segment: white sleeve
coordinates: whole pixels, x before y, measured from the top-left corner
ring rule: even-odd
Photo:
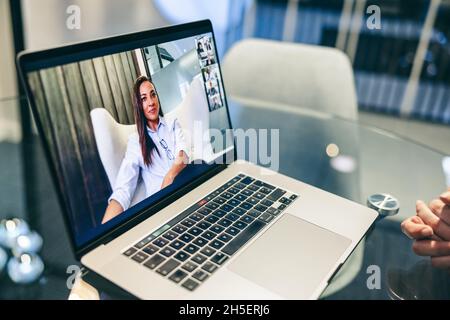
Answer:
[[[184,151],[188,158],[190,157],[190,156],[183,130],[180,125],[177,119],[176,120],[175,118],[173,127],[175,138],[175,157],[177,157],[180,151]]]
[[[123,159],[114,185],[113,192],[108,201],[108,203],[113,199],[120,203],[120,204],[124,210],[128,209],[135,192],[140,171],[140,166],[139,162],[140,156],[140,147],[139,142],[134,141],[134,140],[131,136],[128,141],[126,153],[124,159]]]

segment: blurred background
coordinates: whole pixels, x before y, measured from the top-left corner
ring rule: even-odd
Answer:
[[[12,216],[26,218],[31,226],[59,241],[47,242],[43,248],[42,255],[53,279],[43,277],[41,281],[52,284],[51,291],[5,290],[9,284],[0,284],[0,298],[66,298],[68,293],[65,283],[67,265],[74,263],[53,188],[46,187],[51,184],[47,166],[35,144],[29,143],[36,136],[32,118],[25,100],[16,98],[23,95],[15,69],[14,58],[18,51],[43,49],[68,43],[93,39],[207,18],[212,20],[216,34],[219,58],[223,58],[233,44],[242,39],[251,37],[335,47],[345,52],[353,63],[358,100],[360,122],[385,129],[450,155],[450,0],[220,0],[216,1],[196,0],[0,0],[0,40],[2,49],[0,55],[0,219]],[[379,6],[381,15],[381,29],[371,29],[367,22],[373,12],[366,11],[373,5]],[[80,29],[71,29],[66,26],[72,4],[80,9]]]

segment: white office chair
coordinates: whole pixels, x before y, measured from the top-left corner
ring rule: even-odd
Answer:
[[[332,48],[260,39],[245,39],[235,44],[226,54],[222,68],[227,92],[230,98],[244,106],[264,108],[278,108],[284,111],[298,113],[323,112],[351,120],[357,120],[357,99],[352,66],[347,56],[339,50]],[[345,271],[340,271],[335,277],[333,282],[326,290],[324,295],[331,295],[351,282],[362,268],[364,239],[346,263]]]
[[[188,151],[191,160],[198,159],[202,159],[207,162],[214,157],[211,145],[209,141],[203,141],[203,137],[207,137],[209,128],[209,112],[201,76],[194,78],[186,95],[182,102],[170,112],[165,114],[165,118],[169,121],[177,118],[184,133],[189,150]],[[136,125],[124,125],[117,122],[104,107],[91,110],[90,114],[99,156],[107,175],[111,188],[113,188],[118,173],[127,148],[128,137],[132,134],[137,134]],[[131,202],[131,206],[141,201],[145,198],[145,186],[140,178],[134,197]],[[201,134],[192,135],[196,122],[202,124],[201,129]]]
[[[260,39],[246,39],[235,44],[226,54],[222,67],[227,94],[236,101],[251,105],[285,107],[295,109],[302,108],[330,113],[337,116],[352,120],[357,118],[357,100],[352,67],[348,57],[337,49],[317,46]]]

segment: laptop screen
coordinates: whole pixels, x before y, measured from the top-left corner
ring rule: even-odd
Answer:
[[[165,28],[158,32],[119,37],[74,46],[72,50],[54,49],[47,55],[38,53],[23,68],[38,124],[44,137],[62,195],[75,248],[81,247],[170,195],[196,178],[203,175],[234,149],[227,106],[214,38],[209,23],[209,31],[202,25],[191,24],[184,28]]]

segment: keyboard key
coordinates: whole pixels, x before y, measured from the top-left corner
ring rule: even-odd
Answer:
[[[191,235],[186,233],[182,235],[177,239],[179,239],[184,242],[188,243],[189,242],[193,239],[195,238]]]
[[[211,261],[219,265],[222,265],[228,258],[228,256],[227,256],[221,252],[219,252],[211,258]]]
[[[148,267],[149,269],[153,269],[163,262],[164,260],[165,262],[165,258],[158,254],[157,254],[144,263],[144,266]]]
[[[213,201],[220,205],[225,203],[226,201],[227,200],[221,197],[218,197],[213,200]]]
[[[232,212],[240,216],[244,214],[245,214],[246,210],[242,208],[238,207],[236,208],[232,211]]]
[[[279,189],[277,189],[271,193],[267,198],[268,199],[272,201],[276,201],[282,196],[286,193],[286,191]]]
[[[241,202],[233,198],[234,199],[231,199],[226,203],[234,207],[240,206],[239,205]],[[230,210],[224,210],[227,211],[232,211]]]
[[[269,207],[266,212],[267,212],[275,216],[277,216],[281,211],[275,208],[271,207]]]
[[[199,270],[195,272],[192,276],[194,278],[202,282],[208,278],[208,274],[202,270]]]
[[[247,198],[248,197],[242,194],[239,194],[237,195],[233,198],[241,202],[245,201]]]
[[[196,222],[190,219],[186,219],[182,221],[181,224],[188,228],[189,228],[193,226],[194,226],[195,223]]]
[[[218,239],[224,242],[227,242],[231,240],[232,238],[233,237],[225,233],[222,233],[222,234],[218,236]]]
[[[233,236],[236,236],[240,231],[240,230],[234,227],[229,227],[225,232]]]
[[[198,286],[199,284],[195,281],[191,279],[186,280],[182,285],[185,288],[191,291],[195,290]]]
[[[207,244],[208,241],[201,237],[196,238],[193,242],[196,245],[200,247],[202,247]]]
[[[252,208],[253,206],[252,204],[248,202],[243,202],[245,203],[241,203],[240,207],[246,210],[248,210]]]
[[[157,269],[156,272],[157,272],[164,276],[168,275],[171,272],[177,267],[181,264],[180,263],[173,259],[170,259],[170,260],[166,262]]]
[[[231,212],[234,208],[233,206],[228,204],[225,204],[221,206],[221,210],[222,210],[226,212]]]
[[[216,233],[213,232],[209,230],[208,230],[204,232],[204,234],[203,232],[201,236],[208,240],[212,240],[214,237],[215,239]]]
[[[196,236],[200,235],[203,231],[203,230],[197,227],[194,227],[190,229],[189,228],[188,233],[194,236]]]
[[[254,180],[255,182],[255,179],[250,177],[247,177],[243,179],[239,182],[247,185],[248,185],[252,183]]]
[[[128,249],[124,252],[122,253],[126,256],[130,256],[136,252],[137,250],[138,249],[132,247]]]
[[[223,231],[224,229],[224,227],[217,225],[215,225],[211,227],[210,230],[216,233],[219,233]]]
[[[176,251],[173,249],[169,247],[167,247],[163,249],[159,252],[163,255],[167,257],[169,257],[173,255]]]
[[[216,224],[222,225],[220,226],[226,227],[230,226],[232,223],[233,222],[225,218],[223,219],[222,219]]]
[[[233,187],[229,189],[226,191],[232,194],[236,194],[240,192],[240,189],[238,189]]]
[[[259,186],[258,186],[254,184],[253,184],[249,186],[248,185],[247,190],[251,190],[251,191],[255,192],[259,190]]]
[[[263,205],[259,204],[255,206],[254,209],[258,211],[263,212],[267,210],[267,207]]]
[[[241,190],[247,187],[247,185],[240,182],[234,185],[234,187],[238,189],[242,189]]]
[[[291,200],[295,200],[298,196],[294,194],[293,194],[288,198]]]
[[[226,193],[221,194],[221,198],[222,197],[226,199],[231,199],[233,196],[234,195],[228,192],[224,192]]]
[[[168,244],[168,240],[165,239],[160,237],[160,238],[157,239],[152,243],[161,248]]]
[[[202,264],[203,262],[207,260],[207,258],[201,254],[197,254],[192,258],[192,262],[193,261],[198,264]]]
[[[213,202],[208,202],[210,203],[206,204],[206,207],[209,209],[214,210],[218,208],[219,206],[218,204]]]
[[[273,201],[266,199],[263,200],[259,203],[265,206],[270,207],[273,203]]]
[[[211,224],[205,221],[203,221],[199,222],[196,226],[196,227],[200,228],[204,230],[208,229],[211,225]]]
[[[272,190],[268,188],[263,187],[259,189],[259,192],[264,194],[267,195],[271,193],[272,191]]]
[[[219,249],[224,246],[224,243],[216,239],[217,240],[213,240],[210,244],[210,246],[216,249]]]
[[[150,244],[151,245],[149,245],[143,249],[144,252],[150,255],[152,255],[159,250],[158,248]]]
[[[199,250],[199,247],[195,246],[197,245],[191,244],[187,244],[187,246],[183,249],[187,252],[191,254],[193,254]]]
[[[176,283],[182,282],[181,281],[188,275],[185,272],[179,269],[179,270],[176,271],[168,278]]]
[[[172,230],[179,234],[180,234],[184,233],[187,229],[187,228],[181,225],[176,225],[178,226],[175,226]]]
[[[237,221],[235,220],[239,219],[240,216],[234,213],[230,213],[226,216],[225,217],[225,218],[232,221]]]
[[[241,173],[241,175],[240,173],[237,177],[241,178],[245,178],[246,176],[246,175]]]
[[[260,215],[261,215],[261,212],[253,209],[249,211],[248,210],[248,214],[253,217],[256,218]]]
[[[249,196],[253,195],[254,192],[251,190],[249,190],[248,188],[243,190],[242,189],[241,194],[247,197],[251,197]]]
[[[198,265],[190,261],[186,263],[182,266],[182,269],[187,270],[185,271],[191,272],[195,270],[198,266]]]
[[[255,180],[252,185],[259,187],[261,187],[263,184],[263,182],[259,180]]]
[[[286,205],[290,205],[288,204],[292,203],[292,200],[288,199],[286,199],[284,203]]]
[[[203,219],[204,217],[203,215],[198,213],[195,213],[191,215],[190,218],[191,219],[197,222]]]
[[[178,240],[174,240],[174,241],[170,243],[170,247],[171,247],[177,250],[182,248],[185,244],[184,242]]]
[[[247,225],[247,224],[241,221],[237,221],[232,225],[235,227],[242,230],[243,229],[248,226]]]
[[[212,224],[213,224],[219,220],[219,218],[213,215],[209,215],[211,216],[208,216],[205,220]]]
[[[256,199],[260,200],[264,199],[266,195],[262,193],[258,192],[254,194],[253,197],[258,198]]]
[[[149,256],[146,254],[142,252],[137,252],[132,258],[133,260],[138,262],[141,263],[146,260]]]
[[[205,248],[200,251],[200,252],[208,257],[209,257],[215,253],[217,251],[210,247],[205,247]]]
[[[279,211],[280,210],[284,210],[287,206],[284,204],[282,204],[278,206]]]
[[[263,187],[267,188],[271,190],[275,189],[275,188],[274,186],[264,182],[262,183],[262,187]]]
[[[183,251],[181,251],[179,252],[173,257],[182,262],[183,262],[189,258],[190,256],[190,255]]]
[[[250,203],[252,206],[257,205],[259,203],[259,199],[252,197],[250,198],[248,198],[246,202]]]
[[[142,248],[150,242],[153,238],[153,236],[149,235],[151,236],[148,236],[140,241],[134,245],[136,248],[140,249]]]
[[[212,210],[204,207],[197,210],[197,212],[201,213],[199,214],[207,215],[212,212]]]
[[[262,222],[263,221],[267,223],[269,222],[274,218],[273,215],[270,214],[266,212],[262,214],[259,218]]]
[[[220,218],[222,218],[225,214],[226,216],[226,212],[222,210],[219,209],[219,210],[214,211],[213,214],[214,215]]]
[[[232,255],[237,251],[255,235],[262,229],[263,229],[266,224],[260,220],[256,220],[245,229],[235,238],[226,245],[222,250],[222,252],[228,255]]]
[[[202,267],[202,269],[210,273],[213,273],[218,267],[214,264],[210,262],[206,262]]]
[[[163,236],[165,238],[170,241],[175,239],[178,235],[178,234],[172,231],[170,231],[166,232]]]
[[[242,217],[241,218],[240,220],[248,224],[252,222],[254,219],[254,218],[248,215],[246,215]]]

